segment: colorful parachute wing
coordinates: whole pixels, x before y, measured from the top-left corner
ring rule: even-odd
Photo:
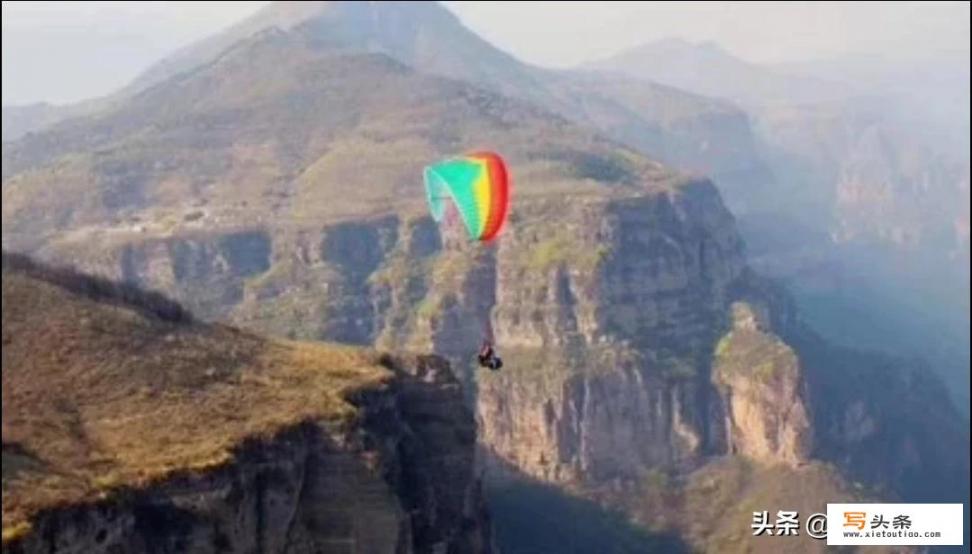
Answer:
[[[464,156],[445,160],[425,168],[425,182],[427,199],[432,216],[438,223],[444,216],[449,202],[454,203],[471,240],[488,241],[496,237],[506,221],[509,205],[509,179],[505,164],[500,156],[491,152],[478,152]]]

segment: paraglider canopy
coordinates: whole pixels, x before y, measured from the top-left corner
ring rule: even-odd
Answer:
[[[509,199],[509,181],[505,163],[498,154],[491,152],[477,152],[468,155],[444,160],[426,167],[424,173],[426,193],[430,211],[435,221],[441,222],[446,213],[448,202],[454,204],[464,224],[471,241],[490,241],[499,234],[507,218]]]

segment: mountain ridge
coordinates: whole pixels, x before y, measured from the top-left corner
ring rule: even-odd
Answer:
[[[751,108],[756,104],[784,101],[813,102],[836,98],[843,94],[842,84],[780,71],[760,64],[751,63],[733,55],[712,41],[694,42],[678,38],[669,38],[647,43],[627,49],[606,58],[585,63],[580,67],[615,71],[637,78],[659,82],[684,90],[736,102]]]
[[[275,27],[278,20],[286,21],[288,32],[303,29],[306,35],[315,37],[318,48],[382,52],[420,71],[478,84],[497,92],[538,104],[580,123],[600,129],[605,134],[623,142],[639,137],[634,145],[659,161],[691,170],[706,171],[728,182],[738,182],[745,174],[765,172],[754,156],[748,123],[731,105],[632,79],[612,79],[625,90],[617,95],[609,88],[592,87],[582,74],[565,70],[555,71],[529,65],[494,47],[463,26],[457,17],[440,5],[424,3],[359,3],[325,2],[291,4],[284,2],[270,4],[249,18],[210,38],[189,46],[153,66],[101,107],[120,101],[161,80],[213,60],[236,40],[250,37],[259,30]],[[743,141],[722,141],[723,149],[734,143],[733,155],[709,156],[706,137],[718,136],[721,128],[736,128]],[[685,114],[674,120],[669,114],[674,110],[658,109],[655,104],[690,107],[677,111]],[[632,93],[643,101],[631,103]]]

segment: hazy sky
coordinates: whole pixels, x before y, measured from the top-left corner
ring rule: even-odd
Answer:
[[[2,101],[4,105],[47,101],[55,103],[69,102],[110,93],[126,84],[150,64],[182,46],[215,32],[258,9],[262,3],[227,2],[2,2]]]
[[[544,2],[445,2],[466,24],[489,41],[533,64],[564,67],[598,58],[650,41],[675,36],[693,40],[714,40],[734,54],[754,62],[787,61],[831,57],[846,53],[884,53],[896,56],[912,56],[945,49],[969,50],[969,3],[928,3],[906,2],[871,3],[663,2],[565,2],[554,5]],[[2,93],[4,105],[41,101],[68,102],[109,93],[127,83],[146,66],[177,48],[227,26],[258,9],[266,2],[36,2],[2,3]]]
[[[901,55],[916,50],[931,51],[969,47],[969,3],[881,2],[801,2],[783,3],[761,2],[601,2],[594,4],[583,2],[565,2],[554,9],[546,2],[516,2],[515,7],[501,2],[445,2],[470,27],[489,40],[527,60],[538,64],[564,67],[603,57],[643,43],[674,36],[694,40],[713,40],[737,56],[753,62],[791,61],[830,57],[849,52],[864,53],[893,51]]]

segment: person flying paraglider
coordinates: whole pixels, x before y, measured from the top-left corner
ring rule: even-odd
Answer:
[[[505,162],[498,154],[491,152],[475,152],[468,155],[450,158],[428,166],[424,171],[426,196],[432,217],[438,223],[449,223],[451,219],[446,215],[458,212],[470,241],[478,243],[488,243],[498,236],[507,220],[510,194],[510,185]],[[495,354],[488,318],[484,323],[484,338],[477,357],[481,367],[498,370],[503,366],[502,359]]]
[[[494,371],[501,369],[503,365],[502,359],[496,355],[494,348],[489,340],[484,340],[480,349],[478,356],[478,360],[481,367],[488,368]]]

